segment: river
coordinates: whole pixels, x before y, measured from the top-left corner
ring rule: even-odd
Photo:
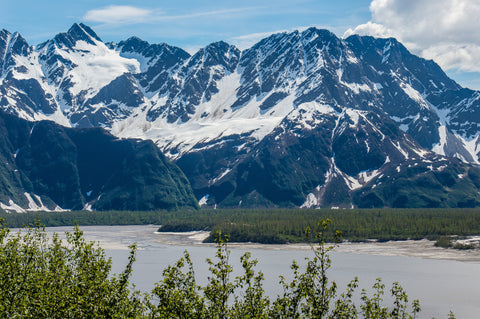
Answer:
[[[480,252],[448,250],[434,247],[432,242],[426,241],[415,241],[379,243],[341,244],[331,253],[332,261],[329,277],[337,282],[340,292],[344,291],[348,282],[356,276],[361,281],[355,299],[359,300],[361,288],[365,288],[370,292],[376,278],[381,277],[388,291],[393,281],[398,281],[406,290],[410,300],[419,299],[422,309],[419,318],[446,318],[449,311],[453,311],[457,318],[478,318],[480,311]],[[147,226],[85,226],[81,227],[86,239],[98,242],[113,262],[113,272],[117,273],[121,272],[127,260],[129,244],[137,243],[138,251],[132,281],[138,289],[148,293],[161,278],[162,271],[167,265],[171,265],[183,255],[184,250],[188,250],[191,256],[199,284],[205,284],[207,280],[208,266],[204,259],[215,257],[215,245],[200,243],[205,236],[206,232],[179,233],[155,233],[159,226],[149,225]],[[311,250],[307,245],[279,245],[235,244],[231,243],[229,247],[231,251],[230,259],[235,270],[233,276],[238,275],[240,270],[239,257],[248,250],[253,258],[258,260],[257,270],[261,270],[265,276],[264,288],[267,294],[273,297],[283,292],[279,283],[280,274],[291,278],[290,264],[294,260],[304,265],[304,258],[312,255]],[[72,227],[49,227],[46,232],[62,234],[66,231],[72,231]]]

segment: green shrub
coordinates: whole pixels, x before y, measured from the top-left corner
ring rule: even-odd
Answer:
[[[58,235],[48,238],[43,228],[38,226],[31,228],[26,228],[13,235],[7,227],[0,228],[0,301],[0,318],[79,318],[136,317],[142,313],[143,305],[138,292],[131,292],[129,285],[129,280],[135,258],[135,249],[132,245],[129,261],[123,273],[117,276],[110,276],[111,261],[107,259],[103,250],[84,240],[82,232],[76,226],[73,233],[66,233],[66,243],[59,239]]]
[[[450,236],[441,236],[436,240],[434,245],[437,247],[447,248],[452,247],[451,238]]]

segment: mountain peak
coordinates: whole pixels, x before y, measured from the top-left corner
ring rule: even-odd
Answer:
[[[86,43],[94,44],[92,40],[92,38],[98,41],[102,41],[94,31],[89,27],[82,23],[78,24],[79,23],[74,23],[71,28],[67,31],[67,34],[72,37],[75,41],[82,40],[88,42]]]
[[[225,67],[229,72],[233,72],[238,62],[241,53],[239,49],[234,46],[227,43],[223,41],[217,41],[219,42],[214,42],[199,50],[192,58],[193,61],[202,61],[207,66],[221,65]]]
[[[126,40],[119,42],[116,46],[116,50],[120,51],[123,55],[128,55],[133,53],[142,55],[147,58],[157,58],[165,55],[170,57],[175,56],[179,57],[181,59],[186,59],[191,56],[187,52],[180,48],[168,45],[167,43],[152,44],[136,36],[132,36]],[[170,64],[171,63],[176,63],[173,61],[167,62],[164,60],[160,60],[164,63]]]
[[[143,40],[140,38],[136,36],[132,36],[130,37],[126,40],[123,42],[130,43],[142,43],[142,44],[144,43],[149,44],[148,42]]]
[[[117,47],[121,49],[122,52],[137,52],[139,53],[145,50],[150,47],[149,43],[136,36],[132,36],[125,40],[118,43]]]
[[[0,50],[3,50],[1,49],[2,47],[4,51],[5,50],[10,37],[11,37],[11,33],[7,30],[6,29],[2,29],[1,31],[0,29]],[[2,54],[1,56],[3,56]]]
[[[218,53],[224,54],[228,53],[230,51],[239,51],[234,45],[230,45],[230,44],[224,41],[219,41],[208,44],[204,49],[202,49],[198,52],[204,52],[208,54],[220,54]]]
[[[208,47],[205,48],[229,48],[231,45],[226,42],[222,40],[221,41],[213,42],[206,46]]]
[[[340,45],[340,41],[341,41],[334,33],[326,29],[320,29],[313,27],[311,27],[306,30],[300,33],[299,32],[300,40],[304,44],[312,42],[316,42],[325,44],[328,43],[333,42],[336,47]]]
[[[1,29],[0,32],[0,37],[4,38],[3,37],[11,34],[11,32],[9,32],[9,31],[5,29]]]
[[[95,41],[103,42],[92,29],[82,23],[78,24],[79,23],[74,23],[70,29],[66,33],[64,32],[60,33],[55,36],[54,40],[57,44],[65,46],[72,49],[77,41],[84,41],[89,44],[96,45]]]
[[[8,56],[13,54],[22,55],[27,55],[30,49],[30,47],[24,38],[17,32],[12,34],[8,30],[2,29],[0,32],[0,62],[3,62],[8,59]]]
[[[307,36],[312,34],[316,34],[323,37],[336,37],[336,35],[332,32],[330,30],[317,28],[318,27],[309,27],[309,28],[301,32],[302,36]]]

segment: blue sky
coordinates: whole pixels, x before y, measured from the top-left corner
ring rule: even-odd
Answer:
[[[119,41],[135,35],[150,42],[164,42],[182,47],[200,47],[218,40],[229,40],[234,43],[236,38],[254,34],[296,29],[297,27],[312,26],[327,27],[340,36],[349,28],[369,20],[370,12],[368,6],[371,0],[343,0],[329,1],[307,0],[253,0],[233,1],[229,0],[215,1],[209,0],[145,1],[96,1],[80,0],[76,1],[54,0],[44,1],[8,0],[3,6],[0,15],[1,27],[11,31],[18,31],[33,45],[50,38],[56,34],[67,29],[75,22],[82,22],[92,27],[104,41]],[[129,10],[121,11],[124,6],[133,7]]]
[[[34,1],[20,0],[1,0],[0,27],[12,32],[17,31],[31,44],[35,45],[53,37],[57,33],[65,31],[75,22],[82,22],[92,27],[103,41],[120,41],[134,35],[153,43],[163,42],[181,47],[191,52],[214,41],[224,40],[244,49],[272,32],[287,31],[313,26],[329,29],[340,37],[353,33],[398,37],[413,52],[426,58],[432,58],[444,68],[451,77],[468,87],[480,89],[480,44],[479,5],[470,0],[278,0],[181,0],[173,1],[155,0],[133,1],[63,0]],[[455,7],[449,7],[453,1]]]

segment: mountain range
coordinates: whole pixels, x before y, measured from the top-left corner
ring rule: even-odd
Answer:
[[[209,44],[192,55],[182,49],[166,44],[151,44],[135,36],[118,43],[104,43],[91,28],[83,24],[74,24],[68,31],[36,46],[31,46],[20,34],[2,30],[0,34],[0,107],[5,112],[34,123],[49,120],[57,123],[56,129],[69,137],[80,133],[83,140],[100,132],[117,143],[147,143],[138,140],[151,140],[169,160],[181,169],[176,186],[185,196],[181,203],[196,206],[188,200],[192,191],[201,205],[226,207],[479,207],[480,168],[480,92],[462,87],[447,76],[435,62],[413,55],[397,40],[354,35],[342,40],[330,31],[313,28],[298,31],[273,34],[244,51],[222,41]],[[90,201],[86,192],[98,197],[101,181],[94,188],[82,185],[76,200],[56,199],[53,189],[48,198],[61,208],[81,207]],[[114,163],[116,158],[96,153],[93,140],[83,158],[91,162]],[[112,204],[116,198],[127,198],[131,190],[119,189],[110,195],[110,204],[92,203],[96,209],[128,208]],[[4,206],[29,202],[4,191],[0,198]],[[29,146],[41,151],[43,143],[36,144],[30,139]],[[15,151],[15,146],[4,150],[7,155]],[[144,209],[155,207],[155,201],[151,201]],[[122,178],[110,179],[121,184]],[[20,160],[9,158],[19,166]]]

